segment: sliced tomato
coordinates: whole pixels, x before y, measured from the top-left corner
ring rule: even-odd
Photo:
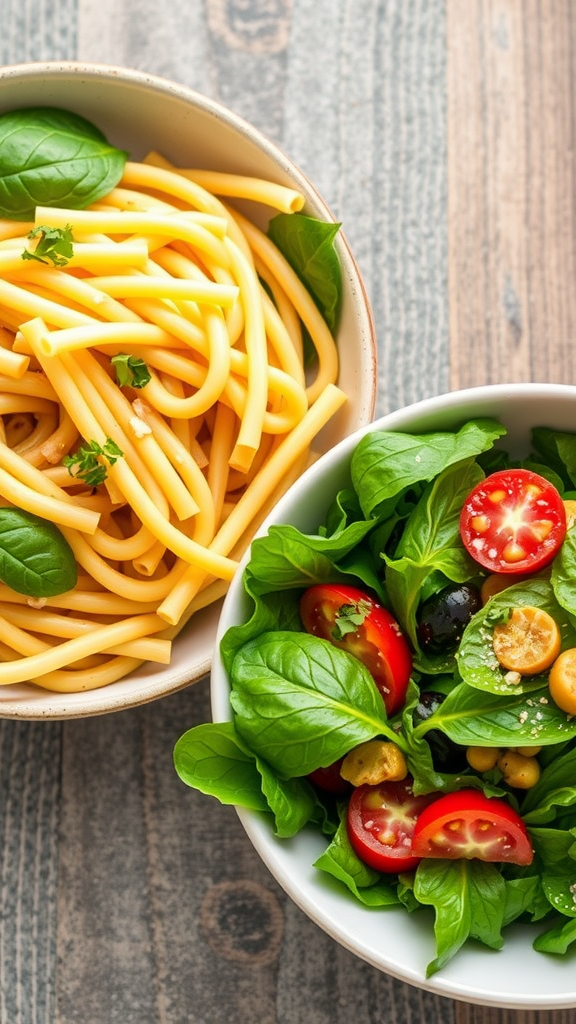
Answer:
[[[464,545],[469,553],[478,563],[491,572],[502,573],[524,573],[536,571],[548,564],[558,552],[566,534],[566,511],[561,496],[553,484],[540,475],[525,469],[511,469],[493,473],[473,489],[464,503],[460,520],[460,532]]]
[[[413,833],[418,816],[429,804],[433,796],[414,796],[410,778],[397,782],[387,782],[376,785],[363,785],[354,790],[349,802],[347,816],[347,831],[350,842],[358,857],[369,866],[383,873],[394,873],[411,870],[417,866],[420,858],[414,855],[412,847]]]
[[[412,659],[409,645],[397,622],[392,615],[364,591],[350,586],[337,584],[320,584],[308,588],[303,594],[300,604],[300,615],[306,631],[327,640],[357,657],[370,672],[384,700],[388,715],[392,715],[403,706],[412,668]]]
[[[507,802],[499,798],[488,797],[478,790],[465,789],[439,797],[421,812],[415,825],[412,846],[412,853],[420,858],[477,859],[487,862],[504,862],[522,865],[531,864],[533,857],[533,852],[526,828],[521,818]]]

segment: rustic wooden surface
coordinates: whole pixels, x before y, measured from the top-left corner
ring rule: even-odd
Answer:
[[[222,101],[280,143],[319,187],[343,224],[371,296],[379,344],[379,413],[450,388],[503,380],[574,380],[576,315],[574,179],[576,8],[569,0],[166,0],[1,0],[0,64],[49,59],[77,59],[124,65],[172,78]],[[440,999],[385,977],[337,946],[287,900],[255,855],[232,810],[186,790],[172,772],[172,746],[184,728],[209,718],[209,684],[205,681],[160,703],[111,717],[68,723],[0,723],[0,1024],[224,1024],[382,1024],[570,1024],[574,1011],[547,1013],[497,1011]]]

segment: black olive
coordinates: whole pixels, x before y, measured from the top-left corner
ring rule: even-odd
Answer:
[[[429,690],[424,690],[420,693],[418,703],[414,710],[414,724],[428,720],[441,706],[445,699],[445,693]]]
[[[470,584],[450,584],[421,604],[418,616],[418,638],[423,650],[436,654],[449,653],[456,650],[466,626],[472,617],[482,606],[479,589]]]
[[[439,771],[453,773],[464,770],[467,764],[464,748],[453,741],[440,730],[432,729],[426,733],[424,738],[429,744],[435,766]],[[413,722],[415,726],[421,722],[429,719],[440,707],[445,698],[443,693],[430,690],[425,690],[420,693],[419,701],[413,712]]]

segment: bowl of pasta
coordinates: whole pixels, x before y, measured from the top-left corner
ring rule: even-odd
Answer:
[[[570,385],[514,384],[475,388],[429,399],[385,416],[343,440],[311,467],[279,501],[255,538],[225,598],[211,675],[212,721],[192,726],[175,741],[174,764],[183,783],[236,808],[250,841],[284,890],[309,917],[345,948],[383,972],[440,997],[534,1012],[576,1007],[576,852],[574,842],[576,739],[576,597],[573,566],[576,555],[576,388]]]
[[[155,700],[205,677],[210,668],[221,602],[253,533],[284,491],[313,460],[373,417],[376,389],[376,351],[370,307],[356,263],[327,204],[289,158],[251,126],[222,106],[177,84],[136,71],[72,62],[7,66],[0,73],[0,717],[61,718],[102,714]]]

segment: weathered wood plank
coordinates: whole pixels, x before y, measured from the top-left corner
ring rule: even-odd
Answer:
[[[61,727],[58,723],[5,721],[0,721],[0,1020],[16,1024],[52,1024],[55,1004],[56,958],[56,902],[58,859],[58,818],[60,791],[60,761]]]
[[[527,1010],[523,1011],[505,1010],[466,1004],[462,1004],[457,1007],[456,1024],[572,1024],[574,1017],[574,1010],[541,1011]]]
[[[448,0],[448,92],[449,272],[451,380],[453,387],[500,381],[547,380],[567,382],[576,378],[576,355],[573,342],[576,319],[576,295],[573,285],[576,260],[576,236],[574,140],[575,124],[573,66],[576,37],[576,10],[569,0],[546,5],[535,0]]]
[[[2,19],[2,30],[0,34],[0,65],[6,65],[34,61],[75,59],[76,51],[78,16],[78,0],[3,0],[1,9]]]

